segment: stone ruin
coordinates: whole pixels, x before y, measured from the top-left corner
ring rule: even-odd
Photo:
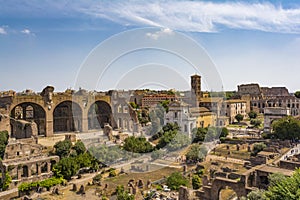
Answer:
[[[52,176],[51,167],[59,161],[59,156],[50,156],[44,152],[44,147],[38,143],[37,138],[33,138],[19,139],[17,140],[10,138],[5,150],[4,158],[0,163],[0,170],[2,174],[2,181],[4,178],[7,171],[12,178],[12,182],[10,187],[17,187],[21,182],[35,181],[42,180]]]
[[[106,135],[108,137],[109,141],[114,141],[113,130],[111,126],[107,123],[104,125],[103,131],[105,136]]]

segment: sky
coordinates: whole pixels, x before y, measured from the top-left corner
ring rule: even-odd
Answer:
[[[202,76],[204,90],[217,90],[221,87],[225,90],[237,90],[237,84],[258,83],[262,86],[285,86],[292,92],[300,90],[299,78],[300,66],[300,2],[296,0],[254,1],[243,1],[239,0],[231,1],[188,1],[184,0],[174,1],[148,1],[144,0],[118,1],[66,0],[56,1],[44,0],[8,1],[0,0],[0,91],[9,90],[22,91],[26,89],[31,89],[40,92],[46,85],[53,85],[56,91],[63,91],[68,88],[77,89],[81,87],[91,90],[130,89],[136,89],[140,88],[189,90],[190,76],[196,73]]]

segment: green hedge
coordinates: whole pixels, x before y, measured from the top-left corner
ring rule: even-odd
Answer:
[[[61,184],[65,181],[63,178],[59,178],[54,177],[40,181],[28,183],[22,183],[18,188],[19,191],[23,192],[32,190],[33,188],[40,187],[46,188],[48,189],[52,187],[53,186]]]

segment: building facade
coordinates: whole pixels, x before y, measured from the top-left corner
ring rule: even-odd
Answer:
[[[192,131],[195,127],[196,129],[196,117],[193,117],[190,113],[189,109],[189,105],[183,102],[175,101],[174,101],[169,104],[169,109],[168,113],[165,113],[164,116],[164,122],[165,124],[170,123],[177,123],[181,129],[181,133],[182,132],[189,135],[190,138],[191,136]]]

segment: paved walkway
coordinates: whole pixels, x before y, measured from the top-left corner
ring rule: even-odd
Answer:
[[[289,156],[290,157],[300,153],[300,144],[297,144],[296,146],[292,148],[279,159],[282,160],[287,160]]]

